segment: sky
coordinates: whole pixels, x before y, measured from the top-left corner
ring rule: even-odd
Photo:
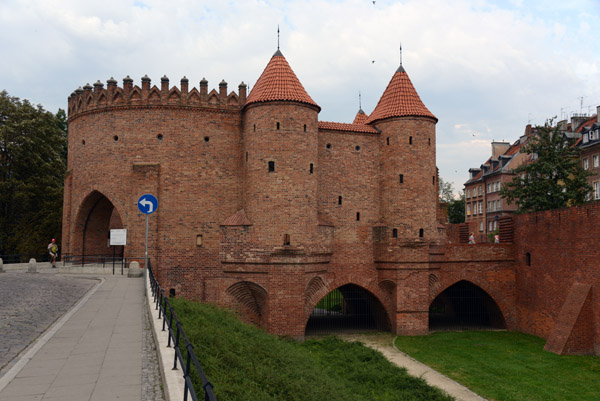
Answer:
[[[233,92],[243,80],[251,89],[277,48],[279,26],[281,51],[311,97],[321,106],[320,121],[351,122],[360,106],[368,114],[372,112],[401,61],[424,104],[439,120],[436,127],[437,161],[441,178],[459,191],[468,177],[468,168],[481,166],[491,155],[491,141],[516,141],[528,125],[544,124],[548,118],[565,119],[576,113],[595,114],[600,102],[600,0],[408,0],[404,1],[366,0],[251,0],[239,1],[169,0],[1,0],[0,13],[0,89],[54,112],[67,108],[67,98],[77,87],[114,77],[121,84],[127,74],[141,87],[141,77],[147,74],[158,87],[164,74],[174,87],[184,75],[195,88],[205,76],[211,90],[224,78]]]

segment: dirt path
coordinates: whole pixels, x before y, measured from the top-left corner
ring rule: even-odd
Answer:
[[[395,336],[389,333],[376,333],[372,334],[353,334],[337,335],[341,338],[347,341],[358,341],[371,348],[380,352],[391,362],[398,366],[406,368],[409,374],[416,377],[422,377],[429,385],[437,387],[459,400],[464,401],[486,401],[486,400],[460,384],[456,382],[398,350],[393,344]]]

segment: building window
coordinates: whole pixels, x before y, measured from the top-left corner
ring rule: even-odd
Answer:
[[[358,145],[356,145],[355,148],[356,151],[360,151],[360,146]]]
[[[357,212],[356,215],[356,221],[360,221],[360,212]]]
[[[489,221],[488,227],[488,231],[491,232],[493,231],[493,221]]]
[[[402,185],[403,181],[403,174],[400,174],[399,177],[399,183],[401,183]]]
[[[471,205],[469,202],[467,205],[467,215],[470,216],[471,212]]]
[[[502,208],[501,203],[501,199],[500,199],[496,201],[496,210],[501,210]]]
[[[412,136],[409,136],[409,144],[413,145],[412,144]]]
[[[488,183],[488,193],[491,193],[492,191],[492,184],[490,183]]]
[[[584,170],[588,170],[589,168],[589,160],[588,158],[584,158],[583,161],[583,166]]]
[[[467,189],[466,192],[466,198],[470,198],[470,189]]]
[[[246,162],[248,162],[248,153],[247,151],[245,157],[246,155]]]
[[[338,199],[338,205],[342,205],[342,196],[339,196]]]
[[[483,186],[479,186],[478,191],[478,195],[481,196],[483,192],[482,187]]]
[[[280,130],[280,122],[277,122],[276,125],[276,129],[279,130]]]
[[[310,163],[309,168],[310,174],[313,174],[313,163]]]
[[[596,168],[600,166],[600,164],[599,155],[594,155],[593,158],[593,167]]]
[[[479,213],[479,214],[483,214],[483,206],[482,201],[479,201],[478,205]]]
[[[253,127],[254,133],[256,130],[256,124],[254,124]]]
[[[428,138],[428,144],[430,147],[431,143],[431,138]]]
[[[270,172],[274,172],[275,170],[275,162],[273,161],[269,161],[268,164],[268,171]]]
[[[303,129],[304,127],[304,132],[307,132],[307,126],[305,123],[304,125]]]
[[[600,199],[600,181],[597,181],[593,183],[594,193],[594,199],[596,200]]]
[[[390,144],[390,138],[388,137],[386,138],[387,146],[391,145]]]
[[[493,224],[494,222],[493,226],[494,232],[497,228],[497,222],[495,219],[494,221]]]
[[[397,228],[395,228],[392,230],[392,234],[393,238],[397,238],[398,236],[398,232]]]
[[[425,229],[421,228],[419,230],[419,237],[422,238],[423,238],[424,234],[424,230]]]
[[[327,149],[330,149],[331,148],[331,144],[329,143],[327,143],[326,146]]]
[[[435,176],[432,176],[432,184],[435,185]]]
[[[484,224],[482,220],[479,225],[479,231],[482,232],[484,231]]]
[[[525,255],[525,262],[527,266],[531,266],[531,255],[528,251]]]
[[[283,245],[286,246],[290,246],[290,235],[288,234],[284,234],[283,237]]]

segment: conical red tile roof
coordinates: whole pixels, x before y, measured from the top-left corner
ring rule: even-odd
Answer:
[[[352,124],[366,124],[366,123],[368,119],[368,115],[361,109],[359,109]]]
[[[293,101],[312,105],[320,108],[308,94],[282,54],[279,50],[277,50],[252,89],[244,106],[255,103],[277,101]]]
[[[403,67],[401,65],[392,78],[374,110],[370,115],[367,121],[369,123],[379,120],[392,117],[413,116],[431,117],[437,121],[437,119],[426,107],[421,100],[413,85]]]

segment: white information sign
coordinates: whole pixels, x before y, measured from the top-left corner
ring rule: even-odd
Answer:
[[[111,246],[122,245],[126,245],[127,235],[127,229],[111,229],[110,232],[110,244]]]

